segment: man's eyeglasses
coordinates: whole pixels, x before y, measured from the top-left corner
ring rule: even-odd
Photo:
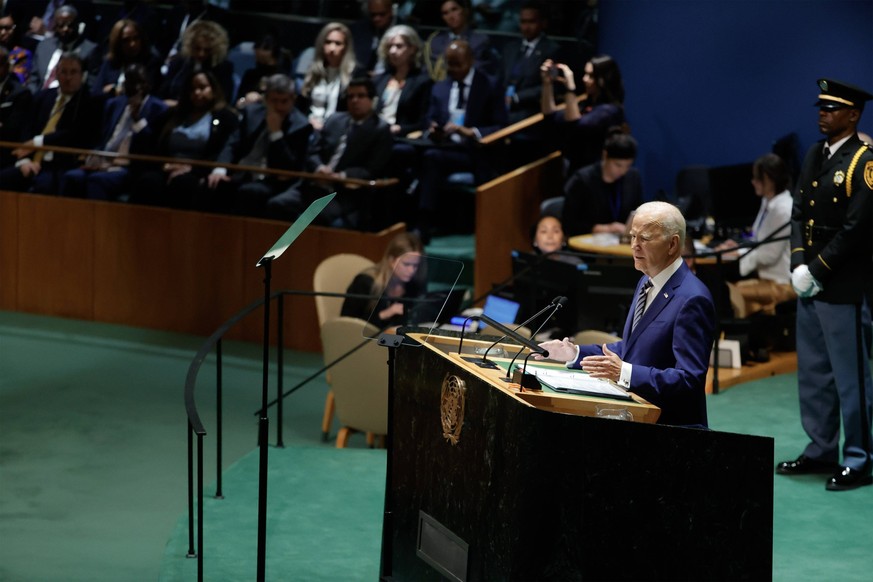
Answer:
[[[10,31],[15,29],[15,25],[0,25],[0,31]]]

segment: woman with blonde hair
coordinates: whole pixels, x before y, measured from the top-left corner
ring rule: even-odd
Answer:
[[[398,299],[419,296],[424,290],[420,267],[422,259],[423,246],[418,236],[412,233],[401,233],[392,239],[380,261],[357,275],[347,289],[347,293],[352,294],[380,296],[379,300],[369,299],[345,298],[340,315],[367,320],[381,329],[404,324],[405,304]]]
[[[381,40],[378,50],[380,58],[386,65],[386,71],[375,78],[374,84],[378,98],[377,113],[391,128],[392,134],[404,136],[413,131],[425,129],[425,118],[429,103],[430,91],[433,83],[429,76],[422,68],[422,52],[423,44],[417,32],[407,25],[395,25],[387,30]]]
[[[233,77],[233,65],[227,58],[229,47],[229,39],[226,30],[215,22],[207,20],[198,20],[190,25],[184,32],[180,57],[172,61],[170,65],[158,94],[169,106],[173,106],[179,100],[184,83],[196,72],[211,72],[217,80],[224,95],[232,96],[234,84]]]
[[[323,27],[316,38],[314,46],[314,57],[305,75],[297,104],[308,116],[310,122],[316,131],[320,131],[327,117],[337,111],[342,111],[346,109],[345,91],[351,78],[367,74],[357,63],[352,46],[352,37],[349,28],[344,24],[337,22],[330,22]]]

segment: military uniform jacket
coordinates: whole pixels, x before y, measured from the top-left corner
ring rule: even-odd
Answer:
[[[828,161],[823,161],[823,140],[812,146],[805,157],[794,196],[791,237],[791,269],[806,263],[811,273],[822,285],[824,289],[814,298],[825,302],[842,304],[860,302],[863,296],[873,285],[873,236],[873,151],[861,141],[857,135],[850,137]]]

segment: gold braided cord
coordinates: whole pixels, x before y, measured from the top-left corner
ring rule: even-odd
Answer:
[[[852,179],[853,173],[861,157],[868,146],[866,143],[863,143],[854,155],[847,172],[847,178],[846,189],[847,197],[851,197],[852,191]]]
[[[432,44],[433,39],[441,32],[437,30],[430,35],[424,45],[424,61],[429,74],[432,80],[439,81],[446,78],[446,74],[445,59],[444,55],[438,55],[436,59],[433,59]]]

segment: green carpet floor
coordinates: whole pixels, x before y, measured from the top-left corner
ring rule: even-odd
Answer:
[[[183,377],[202,338],[123,327],[0,312],[0,581],[88,581],[193,580],[195,560],[186,559],[186,426],[182,399]],[[338,451],[320,440],[320,421],[326,386],[318,380],[287,399],[284,437],[286,449],[271,449],[268,575],[271,580],[372,580],[377,576],[385,452],[365,450],[362,436],[352,438],[352,450]],[[868,580],[873,572],[873,487],[842,493],[825,492],[822,477],[775,478],[774,580]],[[254,412],[260,400],[260,347],[245,344],[225,345],[224,485],[226,500],[207,499],[206,568],[207,580],[250,580],[255,576],[257,458],[254,453],[257,424]],[[790,374],[737,386],[707,400],[713,429],[775,437],[776,460],[795,457],[807,441],[799,425],[795,375]],[[288,353],[287,388],[319,367],[318,354]],[[207,361],[197,390],[207,431],[214,425],[211,364]],[[214,452],[206,449],[206,482],[214,481]]]

